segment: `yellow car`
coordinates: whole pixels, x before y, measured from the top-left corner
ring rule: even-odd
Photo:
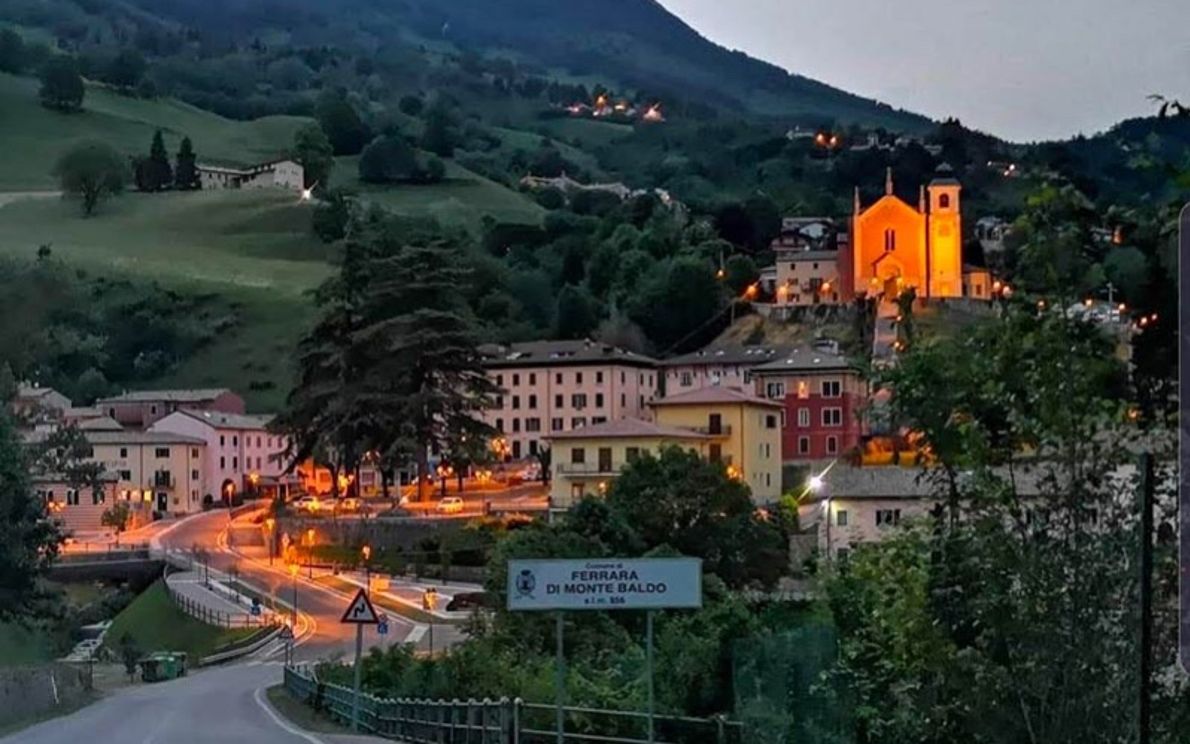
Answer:
[[[459,496],[448,496],[440,500],[436,506],[437,511],[444,514],[454,514],[461,513],[464,509],[464,501]]]

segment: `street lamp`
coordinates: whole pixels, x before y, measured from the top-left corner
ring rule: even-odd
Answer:
[[[268,539],[269,565],[272,567],[275,550],[275,533],[274,531],[276,522],[274,518],[270,517],[265,520],[266,527],[268,531]]]
[[[315,531],[313,528],[309,528],[306,533],[307,543],[307,557],[309,574],[309,578],[313,580],[313,549],[315,542]]]
[[[370,565],[371,547],[366,544],[361,549],[361,554],[366,576],[366,593],[370,594],[371,585],[370,572]]]
[[[295,563],[290,563],[289,569],[292,579],[293,594],[292,611],[292,623],[295,633],[297,626],[298,609],[297,588],[297,577],[299,570],[299,566]]]

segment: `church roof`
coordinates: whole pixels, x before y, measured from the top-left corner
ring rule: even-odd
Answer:
[[[934,178],[930,182],[930,186],[943,185],[959,185],[960,183],[956,177],[953,169],[949,164],[944,162],[936,169]]]

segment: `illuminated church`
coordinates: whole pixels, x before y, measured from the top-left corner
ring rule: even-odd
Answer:
[[[778,305],[844,304],[861,295],[891,299],[904,290],[912,287],[920,299],[971,297],[989,299],[987,270],[963,266],[962,248],[961,185],[948,165],[941,165],[928,185],[921,186],[916,207],[895,196],[891,169],[887,170],[884,196],[864,208],[857,186],[848,230],[844,234],[827,218],[789,218],[783,225],[782,235],[773,245],[776,257],[774,294]]]

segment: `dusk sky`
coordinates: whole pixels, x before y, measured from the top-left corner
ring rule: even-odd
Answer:
[[[1190,104],[1190,0],[837,0],[833,3],[797,0],[660,0],[663,5],[713,41],[835,86],[933,117],[958,116],[965,124],[1016,141],[1058,138],[1103,130],[1122,119],[1155,111],[1145,96],[1160,92]]]

